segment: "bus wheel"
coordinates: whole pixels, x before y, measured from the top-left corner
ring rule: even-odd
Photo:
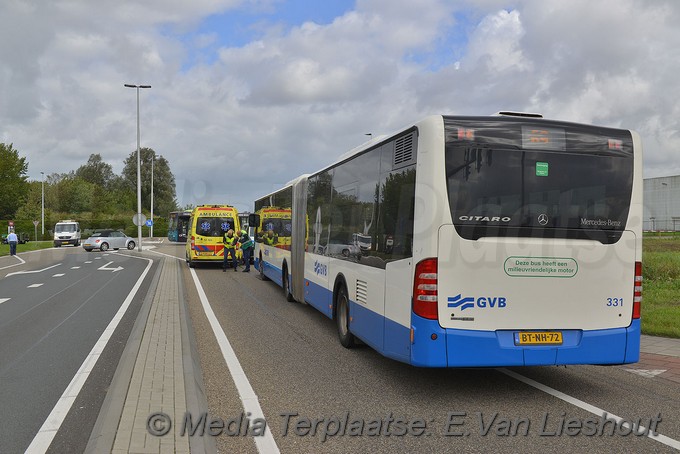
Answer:
[[[293,302],[295,301],[293,296],[291,292],[290,291],[290,284],[288,274],[287,267],[283,267],[283,277],[282,275],[283,286],[284,292],[286,296],[286,300],[289,302]]]
[[[264,263],[262,259],[262,256],[260,255],[258,266],[259,273],[262,280],[269,280],[264,273]]]
[[[336,300],[336,312],[335,317],[338,334],[341,345],[346,348],[351,348],[355,346],[355,338],[349,329],[349,322],[350,318],[349,311],[349,300],[347,295],[347,291],[343,285],[339,288]]]

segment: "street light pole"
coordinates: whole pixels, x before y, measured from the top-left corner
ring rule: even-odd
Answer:
[[[44,227],[44,176],[44,172],[40,172],[42,176],[41,191],[41,216],[42,236],[44,237],[45,230]]]
[[[151,220],[150,233],[150,238],[153,238],[153,231],[154,209],[154,170],[155,152],[152,153],[151,168],[151,201],[150,216]]]
[[[151,88],[151,85],[144,85],[124,84],[125,87],[130,88],[135,88],[137,93],[137,213],[138,235],[138,251],[142,252],[142,233],[141,218],[142,214],[141,205],[141,169],[140,146],[140,126],[139,103],[139,88]]]

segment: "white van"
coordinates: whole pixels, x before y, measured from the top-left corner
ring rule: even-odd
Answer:
[[[78,222],[73,220],[62,220],[57,222],[54,229],[54,246],[59,247],[63,244],[71,244],[79,247],[81,238],[81,230]]]

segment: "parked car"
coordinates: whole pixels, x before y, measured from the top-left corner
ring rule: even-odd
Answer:
[[[28,233],[18,233],[17,235],[19,244],[24,244],[30,241],[30,238]],[[8,242],[7,238],[8,234],[2,234],[2,244],[8,244]]]
[[[136,246],[135,240],[122,232],[109,229],[96,231],[87,239],[82,242],[83,247],[86,251],[90,252],[95,249],[98,249],[103,252],[112,249],[116,250],[122,248],[126,248],[129,250],[133,250]]]

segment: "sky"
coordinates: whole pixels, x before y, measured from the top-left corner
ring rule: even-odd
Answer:
[[[353,0],[90,0],[0,0],[0,142],[12,145],[28,161],[28,179],[76,170],[96,152],[120,174],[124,159],[137,148],[136,92],[123,84],[152,85],[139,91],[141,144],[167,159],[175,177],[179,204],[225,203],[250,211],[256,198],[275,190],[301,174],[315,172],[373,136],[388,134],[432,114],[485,115],[504,110],[539,112],[547,118],[637,130],[643,141],[645,178],[680,174],[680,2],[673,0]]]

